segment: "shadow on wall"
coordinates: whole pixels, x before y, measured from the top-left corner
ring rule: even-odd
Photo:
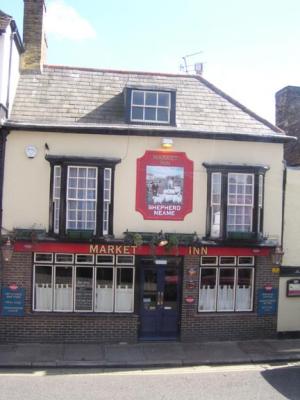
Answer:
[[[103,103],[93,110],[77,120],[77,122],[88,123],[114,123],[116,124],[125,122],[124,113],[124,98],[123,93],[121,93],[111,98],[107,101]]]
[[[281,368],[270,370],[263,371],[261,374],[264,379],[275,389],[287,399],[294,400],[300,400],[300,367],[284,367],[286,368]]]

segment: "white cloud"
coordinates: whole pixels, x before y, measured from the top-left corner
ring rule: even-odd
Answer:
[[[46,18],[45,22],[46,32],[49,34],[54,34],[56,37],[66,39],[77,41],[85,39],[96,38],[96,32],[88,21],[82,17],[80,15],[74,8],[66,4],[65,4],[63,0],[54,0],[49,2],[47,6]]]

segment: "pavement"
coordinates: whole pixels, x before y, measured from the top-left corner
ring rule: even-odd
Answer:
[[[142,342],[134,344],[92,344],[70,343],[48,344],[36,343],[0,344],[0,368],[6,368],[13,367],[18,368],[29,367],[27,368],[74,367],[127,368],[180,367],[185,366],[216,365],[264,363],[300,361],[300,339],[275,339],[273,340],[261,340],[193,343],[169,342]]]

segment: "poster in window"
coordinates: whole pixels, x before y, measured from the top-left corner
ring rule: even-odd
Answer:
[[[192,161],[188,159],[185,153],[179,152],[146,151],[143,157],[137,159],[137,176],[136,199],[136,210],[143,215],[144,219],[159,220],[183,220],[186,215],[192,211],[193,163]]]

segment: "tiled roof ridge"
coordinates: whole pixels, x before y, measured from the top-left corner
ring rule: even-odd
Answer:
[[[265,125],[276,132],[283,134],[285,134],[285,131],[268,121],[249,109],[233,98],[218,88],[201,76],[197,75],[193,76],[200,81],[216,93],[237,107],[241,109],[241,110]]]
[[[155,72],[147,71],[131,70],[109,69],[96,68],[86,67],[71,66],[63,65],[58,65],[46,64],[43,68],[56,69],[72,70],[87,71],[95,72],[112,73],[118,73],[126,75],[127,74],[145,75],[154,76],[178,77],[185,78],[194,78],[197,76],[194,74],[175,73]]]

